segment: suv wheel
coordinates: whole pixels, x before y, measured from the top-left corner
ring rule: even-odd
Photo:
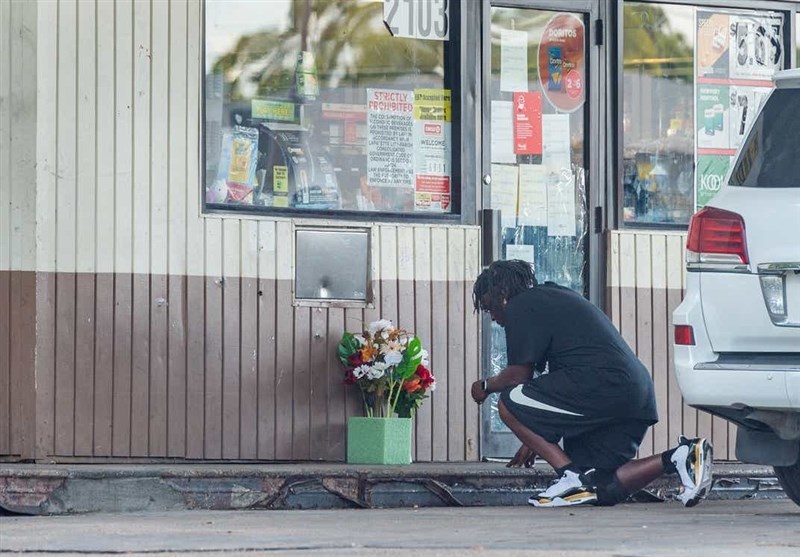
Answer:
[[[799,505],[800,505],[800,458],[793,466],[783,467],[775,467],[774,469],[779,481],[785,492],[792,501]]]

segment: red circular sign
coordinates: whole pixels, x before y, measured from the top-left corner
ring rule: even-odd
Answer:
[[[561,13],[553,16],[546,25],[543,31],[538,50],[538,61],[539,79],[544,96],[559,112],[573,112],[582,106],[585,100],[585,34],[583,21],[574,14]]]
[[[565,89],[567,96],[571,99],[583,99],[583,76],[576,70],[571,70],[565,77]]]

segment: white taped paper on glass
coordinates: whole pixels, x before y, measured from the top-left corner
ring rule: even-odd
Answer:
[[[492,101],[491,106],[491,160],[495,163],[516,163],[516,156],[513,150],[513,103],[510,101]]]
[[[524,31],[502,29],[500,44],[500,85],[501,91],[517,92],[521,91],[528,92],[528,34]]]
[[[516,223],[518,196],[518,167],[514,165],[491,164],[491,171],[492,180],[491,185],[491,208],[497,210],[501,210],[501,223],[503,227],[515,227]]]
[[[521,164],[519,168],[519,215],[518,224],[528,226],[547,226],[547,192],[545,184],[545,167],[541,165]]]
[[[516,244],[506,244],[506,260],[522,260],[534,264],[534,245]]]

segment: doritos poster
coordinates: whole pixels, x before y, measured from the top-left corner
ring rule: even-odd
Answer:
[[[545,98],[560,112],[573,112],[582,106],[585,100],[586,85],[585,58],[585,33],[583,21],[576,15],[561,13],[552,17],[546,25],[539,45],[538,56],[539,78]]]

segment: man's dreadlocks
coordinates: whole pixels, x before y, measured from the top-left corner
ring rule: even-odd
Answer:
[[[510,260],[506,261],[495,261],[478,276],[473,288],[473,303],[475,311],[489,310],[491,305],[496,305],[503,299],[509,300],[518,294],[536,285],[537,281],[530,263],[520,260]]]

